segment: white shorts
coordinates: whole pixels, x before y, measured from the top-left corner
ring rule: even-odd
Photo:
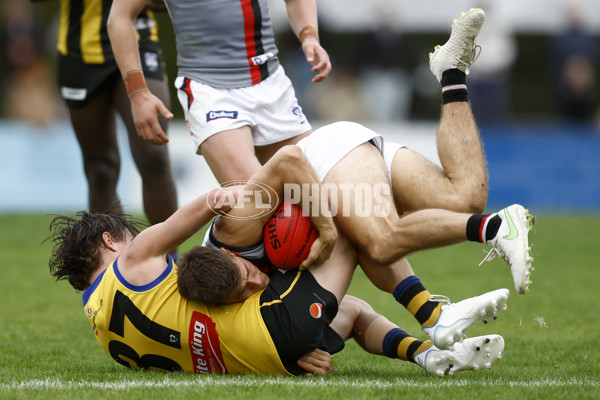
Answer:
[[[388,178],[391,184],[391,169],[393,159],[397,151],[406,146],[396,143],[386,142],[382,136],[371,130],[357,123],[343,121],[331,124],[315,130],[312,134],[296,143],[302,150],[315,169],[321,181],[334,166],[353,149],[364,143],[372,140],[382,154],[385,162],[388,173]]]
[[[175,81],[178,97],[184,111],[186,121],[194,142],[197,147],[197,153],[200,154],[200,145],[209,137],[219,132],[238,128],[248,125],[251,129],[255,146],[261,146],[279,142],[310,131],[311,127],[298,104],[291,82],[281,66],[276,72],[263,82],[249,87],[234,89],[219,89],[179,76]]]

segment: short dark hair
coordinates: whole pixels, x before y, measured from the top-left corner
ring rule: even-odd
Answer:
[[[207,304],[223,304],[226,300],[239,285],[241,281],[241,277],[238,269],[233,260],[233,256],[219,250],[202,246],[196,246],[177,259],[177,265],[178,285],[181,296],[189,300],[195,301]]]
[[[72,217],[59,215],[54,217],[50,224],[50,235],[45,241],[51,241],[54,245],[49,263],[50,273],[57,281],[66,279],[77,290],[85,290],[90,284],[89,280],[91,275],[98,266],[100,259],[100,249],[103,244],[102,233],[107,232],[117,241],[123,240],[127,230],[135,237],[144,227],[144,223],[128,215],[114,212],[102,213],[94,213],[86,211],[79,211]]]

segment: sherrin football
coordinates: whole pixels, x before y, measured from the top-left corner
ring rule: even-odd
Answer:
[[[311,221],[310,218],[302,214],[301,207],[296,204],[282,203],[265,226],[264,231],[264,242],[267,255],[270,261],[278,268],[286,270],[297,268],[308,256],[311,247],[313,243],[319,235],[318,231]]]

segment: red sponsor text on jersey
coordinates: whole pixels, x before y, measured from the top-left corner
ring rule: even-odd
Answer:
[[[218,335],[216,331],[215,324],[207,315],[194,311],[190,322],[189,333],[189,344],[195,373],[209,373],[228,374],[221,352]]]

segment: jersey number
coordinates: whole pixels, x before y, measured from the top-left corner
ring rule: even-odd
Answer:
[[[124,338],[124,321],[126,316],[139,332],[145,336],[157,342],[177,349],[181,349],[180,336],[180,332],[171,329],[152,321],[141,312],[128,297],[119,291],[116,291],[113,303],[113,307],[109,327],[110,331]],[[134,362],[138,367],[143,369],[154,368],[172,371],[182,370],[182,367],[175,361],[159,355],[147,354],[141,356],[132,348],[126,344],[112,339],[108,344],[109,352],[115,361],[131,369],[132,365],[124,357]]]

